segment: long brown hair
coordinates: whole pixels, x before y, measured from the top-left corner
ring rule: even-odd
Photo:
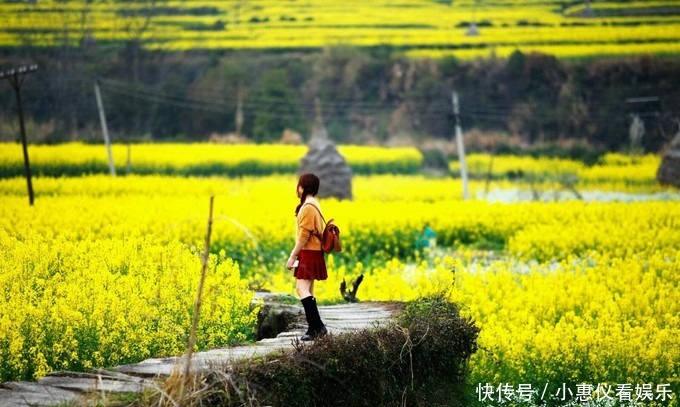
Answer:
[[[300,202],[297,206],[295,210],[295,215],[297,216],[307,196],[310,195],[314,196],[318,194],[320,183],[319,178],[315,175],[311,173],[300,174],[299,180],[297,186],[302,186],[303,190],[300,198]]]

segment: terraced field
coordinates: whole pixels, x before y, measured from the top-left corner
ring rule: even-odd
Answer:
[[[46,46],[96,44],[100,46],[121,45],[128,41],[139,42],[146,49],[173,50],[214,49],[315,49],[327,46],[351,45],[364,47],[391,46],[413,57],[440,57],[453,55],[460,59],[494,56],[503,57],[518,49],[524,52],[539,51],[565,58],[646,54],[672,55],[680,53],[680,1],[599,1],[591,3],[559,1],[473,0],[440,1],[422,0],[333,1],[329,0],[214,0],[205,2],[140,0],[118,1],[5,0],[0,5],[0,47],[10,48],[28,45]],[[473,23],[480,35],[469,35]]]

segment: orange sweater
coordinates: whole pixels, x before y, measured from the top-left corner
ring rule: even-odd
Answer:
[[[296,229],[296,239],[303,242],[302,250],[321,250],[321,240],[319,236],[323,230],[322,218],[319,212],[313,205],[308,203],[302,206],[297,216]]]

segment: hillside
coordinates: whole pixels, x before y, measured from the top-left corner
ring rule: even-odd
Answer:
[[[493,55],[505,57],[517,49],[525,53],[536,51],[564,58],[653,54],[664,55],[680,53],[680,1],[597,1],[592,4],[570,1],[462,0],[458,1],[410,0],[345,1],[319,0],[215,0],[203,2],[142,0],[89,2],[68,0],[15,0],[0,2],[0,47],[7,49],[28,46],[92,45],[117,48],[126,43],[136,43],[149,50],[178,51],[203,49],[214,50],[232,50],[236,49],[315,50],[325,46],[351,45],[360,47],[391,46],[404,51],[408,57],[431,57],[454,56],[460,60]],[[469,35],[473,22],[480,35]]]

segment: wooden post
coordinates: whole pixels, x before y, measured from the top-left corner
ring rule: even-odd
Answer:
[[[460,123],[459,111],[458,96],[456,92],[452,92],[453,107],[456,123],[455,134],[459,159],[460,163],[461,175],[463,186],[463,199],[468,201],[469,197],[468,179],[466,163],[463,136]]]
[[[115,176],[116,174],[111,148],[105,114],[103,104],[99,87],[98,82],[99,81],[95,81],[94,87],[96,100],[99,113],[100,119],[101,124],[108,157],[110,172],[111,176]]]
[[[197,297],[195,302],[190,335],[187,346],[186,364],[185,365],[184,376],[181,380],[180,399],[180,404],[183,401],[185,382],[189,379],[191,371],[191,360],[196,339],[196,332],[202,299],[202,294],[208,267],[211,234],[213,219],[213,210],[214,196],[210,196],[209,214],[204,251],[202,258],[202,268]]]
[[[131,157],[131,144],[128,143],[127,150],[126,170],[127,175],[128,174],[131,174],[132,170]]]

